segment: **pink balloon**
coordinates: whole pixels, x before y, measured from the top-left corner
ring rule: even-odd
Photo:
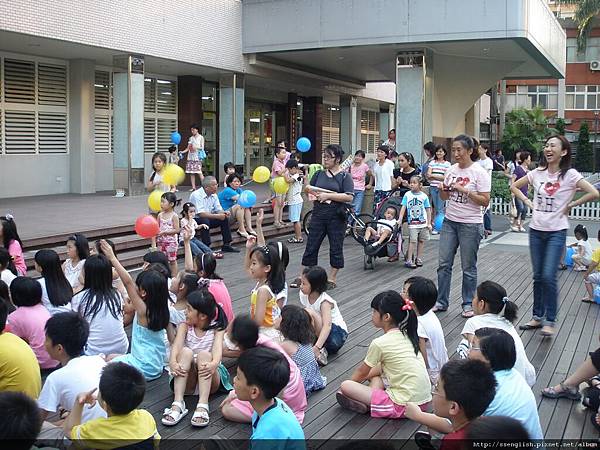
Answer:
[[[155,236],[159,233],[159,226],[157,220],[153,216],[149,215],[145,215],[137,218],[135,225],[135,230],[137,234],[141,237],[146,239],[151,238]]]

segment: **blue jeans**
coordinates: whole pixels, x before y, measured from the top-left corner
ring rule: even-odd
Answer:
[[[352,203],[352,207],[356,215],[360,214],[362,210],[362,207],[364,199],[365,191],[363,190],[354,190],[354,197]],[[353,218],[349,218],[349,224],[353,223]]]
[[[430,192],[432,199],[433,206],[435,211],[435,215],[437,215],[444,211],[445,207],[445,202],[441,199],[440,192],[439,188],[431,186],[430,187]]]
[[[462,287],[462,305],[464,310],[470,310],[477,285],[477,260],[479,244],[483,236],[483,224],[472,224],[455,222],[445,218],[441,229],[439,245],[439,266],[437,270],[438,278],[438,289],[437,306],[444,309],[448,309],[453,264],[457,250],[460,246],[461,265],[463,270]]]
[[[212,249],[205,244],[200,240],[195,237],[190,240],[190,245],[192,253],[194,257],[200,254],[205,253],[212,253]]]
[[[537,321],[542,321],[545,317],[547,325],[551,326],[555,323],[558,307],[558,293],[557,272],[563,250],[566,244],[566,238],[567,230],[553,231],[551,232],[529,229],[529,237],[530,255],[532,264],[533,276],[533,292],[534,296],[533,313],[533,319]]]
[[[515,197],[515,206],[517,210],[517,215],[516,219],[520,218],[522,222],[526,220],[528,210],[528,206],[522,201],[518,198]]]
[[[491,209],[487,209],[487,210],[484,214],[483,218],[484,222],[484,229],[487,231],[492,231],[491,220]]]

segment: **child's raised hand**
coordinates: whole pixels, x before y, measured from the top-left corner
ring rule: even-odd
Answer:
[[[256,218],[257,224],[261,224],[262,225],[264,218],[264,208],[259,208],[257,214]]]
[[[97,389],[97,388],[92,389],[92,390],[78,394],[77,399],[76,397],[76,402],[81,405],[88,404],[92,406],[95,404],[97,399],[95,393]]]
[[[201,224],[196,228],[201,229],[207,229],[208,231],[209,227],[207,224]]]
[[[111,246],[104,239],[100,239],[100,247],[105,256],[110,260],[111,259],[115,257],[115,255]]]
[[[248,250],[252,248],[256,245],[257,240],[256,236],[252,235],[249,235],[246,241],[246,249],[248,249]]]
[[[191,233],[189,225],[185,225],[187,226],[183,227],[182,234],[184,241],[185,242],[189,242],[191,239]]]

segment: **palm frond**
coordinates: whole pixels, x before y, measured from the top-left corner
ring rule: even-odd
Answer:
[[[577,39],[578,48],[578,52],[581,52],[585,50],[587,39],[591,30],[592,21],[600,12],[600,0],[579,0],[577,3],[577,8],[575,14],[574,19],[578,26],[579,32]]]

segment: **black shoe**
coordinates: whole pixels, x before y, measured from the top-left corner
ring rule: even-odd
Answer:
[[[230,245],[223,245],[221,251],[224,253],[238,253],[241,251],[235,248]]]
[[[417,431],[414,436],[415,443],[419,449],[424,450],[434,450],[435,448],[431,441],[431,436],[429,433],[422,431]]]

